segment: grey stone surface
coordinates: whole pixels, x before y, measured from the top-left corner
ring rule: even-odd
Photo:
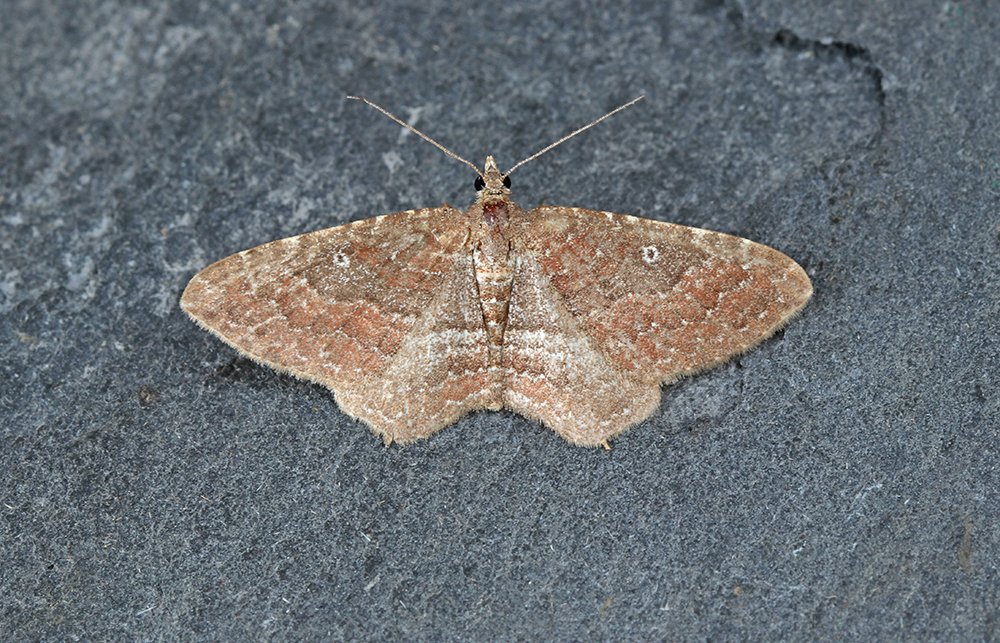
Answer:
[[[452,4],[283,2],[243,3],[10,0],[0,25],[0,632],[11,639],[486,638],[639,639],[996,638],[1000,603],[998,465],[1000,269],[1000,70],[995,48],[1000,6],[984,2],[701,2]],[[777,247],[803,264],[815,280],[816,298],[786,331],[739,361],[664,390],[661,412],[616,441],[611,452],[577,449],[520,416],[476,413],[424,443],[391,450],[337,409],[327,392],[248,363],[187,320],[176,305],[187,278],[214,259],[269,240],[390,211],[472,200],[472,174],[362,105],[343,100],[348,92],[377,99],[474,161],[491,152],[507,165],[639,92],[648,100],[514,174],[515,196],[524,207],[543,202],[613,210],[736,233]]]

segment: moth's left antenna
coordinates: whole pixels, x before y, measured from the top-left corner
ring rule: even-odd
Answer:
[[[346,98],[360,101],[377,110],[390,119],[436,147],[448,156],[467,165],[473,169],[478,176],[482,177],[482,172],[476,165],[455,153],[429,136],[423,133],[411,125],[382,107],[374,103],[363,97],[350,95]]]

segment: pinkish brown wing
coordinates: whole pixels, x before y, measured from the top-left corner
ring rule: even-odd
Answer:
[[[660,397],[660,387],[632,379],[615,367],[588,334],[587,328],[570,313],[536,258],[529,251],[518,254],[518,269],[514,281],[509,309],[503,354],[505,388],[503,402],[505,407],[543,423],[574,444],[585,446],[606,445],[608,440],[632,425],[648,417],[657,407]]]
[[[635,217],[576,208],[540,207],[530,212],[521,233],[524,245],[535,257],[568,310],[615,368],[638,381],[660,384],[710,367],[748,350],[780,329],[810,298],[813,286],[803,269],[787,256],[767,246],[726,234]]]
[[[812,289],[807,275],[794,261],[769,247],[725,234],[616,214],[575,208],[541,207],[528,213],[517,233],[522,266],[514,287],[508,331],[508,388],[505,403],[514,410],[540,420],[577,444],[600,444],[651,414],[657,405],[660,384],[710,367],[752,348],[786,323],[809,299]],[[524,309],[552,298],[547,320],[525,314]]]
[[[195,275],[182,296],[181,307],[199,323],[243,354],[279,370],[333,389],[342,408],[366,422],[388,441],[422,436],[446,425],[457,412],[467,412],[462,404],[432,399],[436,395],[461,399],[472,405],[481,375],[468,364],[485,362],[481,321],[455,312],[444,293],[463,297],[461,284],[470,282],[467,252],[461,252],[470,237],[464,214],[448,206],[392,214],[267,243],[216,262]],[[415,347],[432,340],[434,332],[466,338],[423,369],[413,366]],[[420,387],[422,375],[443,388],[427,389],[425,397],[403,405],[401,385]],[[469,373],[448,378],[437,380],[444,373]]]

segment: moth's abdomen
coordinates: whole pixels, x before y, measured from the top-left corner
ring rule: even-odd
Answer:
[[[490,255],[480,247],[476,247],[473,254],[476,280],[484,323],[490,344],[497,347],[502,345],[504,332],[506,328],[509,305],[514,275],[513,258],[509,250],[502,256]]]

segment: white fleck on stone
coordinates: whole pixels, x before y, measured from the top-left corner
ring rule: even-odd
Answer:
[[[642,261],[649,265],[653,265],[658,261],[660,254],[658,248],[653,245],[645,246],[641,248]]]

